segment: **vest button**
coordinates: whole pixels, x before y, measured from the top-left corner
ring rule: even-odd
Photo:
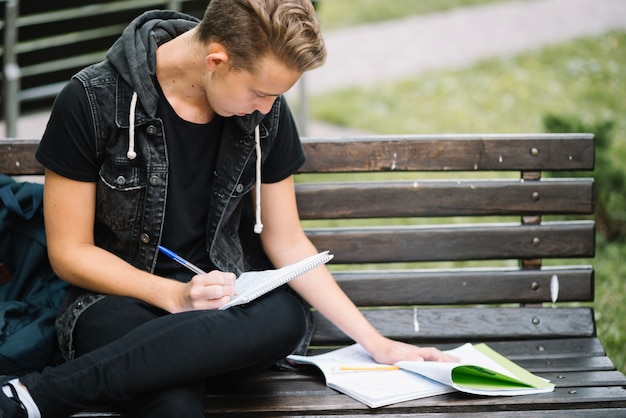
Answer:
[[[156,126],[152,125],[148,125],[146,129],[146,132],[150,135],[155,135],[157,133],[157,129]]]
[[[237,193],[241,193],[243,191],[244,187],[242,184],[238,184],[236,187],[236,191]]]
[[[154,175],[150,177],[150,181],[149,179],[151,185],[155,186],[159,184],[160,184],[160,178],[156,175]]]
[[[146,233],[142,233],[140,237],[140,239],[142,242],[142,243],[146,244],[150,242],[150,238],[148,234]]]
[[[116,182],[119,185],[124,185],[126,182],[126,180],[124,176],[121,175],[117,177]]]

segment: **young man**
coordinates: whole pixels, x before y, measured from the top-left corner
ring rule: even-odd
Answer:
[[[233,296],[235,276],[243,271],[285,266],[317,252],[302,230],[297,213],[292,175],[305,160],[291,114],[281,95],[294,85],[303,72],[322,65],[326,52],[310,0],[211,0],[202,22],[181,14],[164,11],[149,12],[134,20],[107,54],[107,60],[79,72],[58,97],[37,155],[46,168],[45,215],[50,260],[56,272],[74,287],[57,323],[62,351],[68,361],[62,365],[17,378],[3,377],[0,398],[1,417],[62,417],[93,404],[111,403],[134,416],[203,417],[204,381],[220,374],[268,367],[306,343],[308,314],[302,297],[368,351],[378,362],[391,363],[403,359],[447,360],[446,356],[433,348],[421,348],[384,338],[370,325],[337,285],[325,267],[320,267],[247,305],[218,311]],[[173,249],[209,273],[194,275],[158,252],[159,244]]]

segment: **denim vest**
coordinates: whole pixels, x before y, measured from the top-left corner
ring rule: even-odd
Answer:
[[[138,157],[128,159],[129,141],[129,111],[133,88],[124,81],[108,62],[108,60],[80,71],[75,77],[84,85],[93,118],[97,156],[100,167],[96,199],[95,243],[140,269],[153,273],[165,215],[166,192],[168,181],[168,162],[162,121],[154,115],[147,114],[139,102],[136,109],[134,149]],[[218,269],[239,274],[246,270],[271,268],[270,264],[261,247],[259,237],[253,232],[254,216],[249,193],[255,184],[255,151],[254,126],[260,125],[262,156],[263,161],[271,148],[279,126],[280,107],[283,99],[279,96],[267,116],[257,112],[245,118],[226,118],[223,124],[212,191],[208,198],[210,203],[206,233],[206,247],[211,261]],[[61,349],[66,359],[73,358],[73,330],[80,313],[105,296],[74,287],[57,321],[57,327]]]

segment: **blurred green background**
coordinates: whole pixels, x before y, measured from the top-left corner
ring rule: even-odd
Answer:
[[[362,88],[352,88],[310,97],[311,118],[338,125],[381,134],[565,132],[594,132],[597,138],[596,167],[596,219],[598,223],[597,252],[593,263],[596,268],[596,296],[594,304],[599,336],[610,356],[622,372],[626,372],[626,328],[622,322],[626,314],[624,279],[626,272],[623,261],[626,257],[626,170],[622,163],[626,156],[626,99],[626,32],[612,32],[602,36],[580,39],[505,59],[489,59],[462,70],[436,71],[413,78]],[[324,31],[348,26],[505,0],[323,0],[318,3],[318,13]]]

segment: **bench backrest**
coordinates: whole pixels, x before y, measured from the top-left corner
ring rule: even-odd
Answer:
[[[563,178],[545,173],[579,171],[584,175],[594,168],[594,139],[592,134],[539,134],[535,135],[463,135],[403,136],[303,140],[308,159],[297,176],[297,195],[299,210],[308,234],[320,250],[329,249],[336,256],[330,266],[341,286],[379,330],[389,336],[418,343],[584,337],[595,336],[593,312],[590,308],[559,307],[553,310],[551,302],[591,302],[594,297],[594,268],[588,264],[595,252],[594,203],[594,179],[585,177]],[[15,174],[39,174],[41,169],[31,156],[37,140],[10,144],[0,141],[0,172]],[[317,346],[349,343],[342,333],[320,316],[313,341]]]
[[[298,185],[299,210],[308,227],[309,236],[320,249],[330,249],[335,255],[336,279],[372,322],[387,335],[419,343],[475,340],[575,337],[596,335],[591,309],[551,309],[553,296],[560,302],[592,301],[594,296],[594,270],[584,263],[595,253],[594,208],[594,181],[590,178],[546,178],[545,172],[594,170],[594,139],[592,135],[539,135],[400,136],[306,141],[307,162],[301,172],[353,174],[312,175],[303,174]],[[338,330],[319,317],[315,338],[315,344],[325,345],[348,342]]]

